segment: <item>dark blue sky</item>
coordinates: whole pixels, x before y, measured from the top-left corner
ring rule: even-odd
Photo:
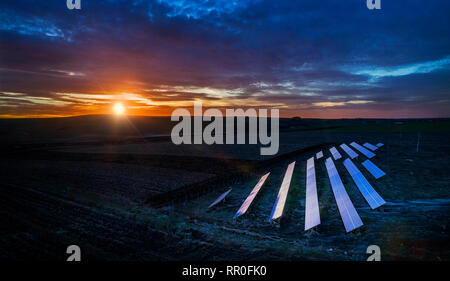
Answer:
[[[450,117],[450,1],[430,1],[416,0],[402,1],[382,0],[382,10],[368,10],[364,0],[259,1],[155,0],[116,1],[82,0],[82,10],[67,10],[65,0],[30,1],[22,0],[3,0],[0,5],[0,116],[62,116],[76,114],[107,113],[114,101],[123,101],[129,113],[151,115],[169,114],[174,107],[191,106],[194,100],[202,100],[207,105],[216,107],[247,106],[280,108],[282,116],[329,117]]]

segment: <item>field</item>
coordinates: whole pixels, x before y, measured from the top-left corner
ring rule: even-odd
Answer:
[[[403,120],[356,120],[281,119],[280,150],[276,156],[259,156],[259,145],[173,145],[170,140],[170,121],[166,118],[134,117],[120,120],[105,116],[85,116],[81,117],[49,119],[0,120],[1,147],[0,174],[1,201],[0,242],[0,260],[66,260],[65,248],[73,243],[81,247],[84,259],[93,260],[366,260],[366,247],[373,244],[380,246],[383,260],[450,260],[450,250],[448,245],[450,200],[450,158],[450,121],[445,119]],[[388,174],[376,181],[355,161],[360,169],[388,204],[371,211],[339,159],[336,165],[348,193],[365,226],[347,234],[341,221],[323,161],[316,161],[321,225],[311,231],[304,232],[305,182],[306,160],[321,149],[328,158],[330,147],[351,141],[376,143],[381,142],[386,145],[378,150],[372,161]],[[279,223],[273,224],[267,222],[287,165],[293,161],[297,161],[283,217]],[[236,221],[232,217],[260,177],[267,172],[271,174],[247,213]],[[208,211],[207,206],[230,187],[234,188],[224,202]]]

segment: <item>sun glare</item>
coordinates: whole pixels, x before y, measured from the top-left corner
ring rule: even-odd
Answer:
[[[114,113],[117,115],[123,115],[125,112],[125,108],[123,104],[121,103],[115,103],[113,109]]]

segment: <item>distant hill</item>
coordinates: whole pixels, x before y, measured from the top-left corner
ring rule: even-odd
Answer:
[[[6,143],[17,142],[21,143],[48,142],[64,140],[79,141],[103,138],[134,137],[142,137],[158,135],[169,135],[173,124],[168,117],[122,116],[120,117],[109,115],[87,115],[83,116],[56,118],[15,119],[0,119],[0,128],[1,142]]]
[[[86,115],[73,117],[53,118],[9,119],[0,119],[0,144],[50,143],[65,142],[82,142],[111,140],[115,141],[130,138],[144,138],[160,136],[169,136],[175,123],[170,121],[170,117],[130,116],[98,115]],[[309,119],[294,117],[294,118],[280,118],[280,132],[320,130],[361,131],[412,131],[435,130],[450,130],[450,119]]]

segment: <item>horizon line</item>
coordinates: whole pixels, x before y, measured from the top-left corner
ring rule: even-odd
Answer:
[[[114,114],[91,114],[69,115],[60,116],[56,115],[46,115],[44,114],[40,116],[36,115],[24,116],[0,115],[0,120],[38,119],[52,119],[73,118],[80,117],[107,116],[118,119],[119,118],[137,117],[160,118],[170,118],[172,115],[133,115],[133,114],[122,116],[117,116]],[[361,119],[374,120],[415,120],[422,119],[420,120],[433,119],[450,119],[450,115],[449,117],[384,117],[341,117],[331,118],[309,117],[293,116],[291,117],[279,117],[279,119],[291,119],[298,118],[303,119],[330,120],[344,120],[342,119],[351,120]],[[188,115],[191,117],[195,117],[198,115]],[[223,118],[227,118],[227,116],[222,116]],[[271,118],[269,115],[267,118]],[[200,115],[203,117],[204,115]]]

